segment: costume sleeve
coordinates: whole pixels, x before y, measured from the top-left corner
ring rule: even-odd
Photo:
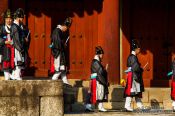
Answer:
[[[3,27],[4,26],[0,25],[0,46],[6,45],[5,44],[5,39],[3,39]]]
[[[108,84],[107,79],[107,74],[106,69],[105,71],[103,67],[98,61],[94,61],[93,63],[92,61],[92,65],[91,68],[92,72],[97,73],[97,80],[103,85],[107,85]]]
[[[57,58],[60,53],[61,49],[61,40],[58,29],[57,28],[55,29],[54,30],[51,36],[51,42],[53,45],[54,46],[50,49],[52,49],[52,53],[55,58]]]
[[[12,26],[11,31],[11,36],[13,40],[13,44],[14,46],[18,51],[23,52],[24,50],[21,44],[19,38],[20,40],[20,38],[17,27],[16,26]],[[21,39],[22,39],[22,38],[21,37]]]
[[[60,50],[61,48],[61,39],[59,33],[59,32],[56,28],[53,32],[51,38],[52,36],[53,47],[56,49]]]
[[[139,64],[138,60],[136,56],[131,56],[129,60],[131,60],[129,62],[131,63],[131,67],[132,71],[137,72],[142,72],[143,70],[140,66],[140,62]]]

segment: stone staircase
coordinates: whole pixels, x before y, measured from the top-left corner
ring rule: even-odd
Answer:
[[[76,79],[69,79],[69,83],[73,86],[72,87],[68,86],[64,86],[64,109],[66,113],[69,112],[84,112],[84,105],[88,91],[89,85],[89,81],[87,81]],[[171,104],[172,104],[170,93],[171,89],[169,88],[155,88],[151,87],[153,88],[145,88],[145,92],[143,93],[143,97],[142,101],[144,104],[144,105],[149,107],[153,109],[158,109],[171,110],[172,108]],[[109,89],[108,102],[104,103],[104,107],[107,109],[112,110],[120,110],[124,108],[124,104],[125,100],[123,97],[123,95],[124,87],[123,87],[116,85],[110,85]],[[133,100],[132,106],[135,110],[137,108],[136,105],[134,98]],[[0,80],[4,80],[3,75],[2,77],[1,75]],[[26,79],[28,79],[27,77]]]
[[[170,88],[145,88],[145,92],[143,93],[143,97],[142,101],[144,104],[146,106],[153,109],[160,109],[171,110],[172,108],[171,103],[172,105],[172,102],[170,96]],[[81,80],[70,79],[69,82],[73,87],[74,93],[74,102],[73,102],[70,104],[65,104],[65,112],[84,112],[84,102],[85,102],[88,91],[89,85],[89,81],[85,81]],[[109,89],[108,102],[104,103],[104,107],[107,109],[114,110],[121,110],[124,108],[124,104],[125,100],[123,97],[123,95],[124,87],[123,87],[116,85],[110,85]],[[135,110],[137,108],[134,98],[133,100],[132,106]]]

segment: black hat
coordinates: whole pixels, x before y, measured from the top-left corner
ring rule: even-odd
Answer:
[[[14,18],[24,18],[24,14],[25,16],[24,11],[22,8],[18,8],[15,12],[14,14]]]
[[[3,18],[12,18],[12,14],[10,10],[11,9],[7,9],[3,14]]]
[[[96,55],[103,54],[104,54],[104,52],[101,46],[97,46],[95,49]]]
[[[138,48],[140,48],[140,46],[138,42],[139,41],[137,41],[133,39],[131,43],[131,47],[132,51],[133,51]]]
[[[64,25],[68,27],[69,28],[71,26],[72,20],[69,16],[68,18],[66,18],[65,22],[64,20]]]

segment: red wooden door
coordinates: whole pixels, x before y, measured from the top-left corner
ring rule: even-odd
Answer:
[[[48,76],[48,70],[50,66],[50,59],[49,61],[50,53],[50,49],[47,47],[50,43],[50,35],[51,31],[55,28],[57,24],[63,22],[66,17],[73,17],[73,23],[70,29],[70,38],[69,43],[67,49],[69,76],[69,78],[88,79],[90,74],[90,65],[95,53],[95,46],[100,45],[104,48],[105,52],[103,63],[105,64],[108,63],[110,68],[108,69],[109,75],[109,80],[113,83],[119,83],[119,41],[118,37],[119,33],[119,22],[119,0],[113,0],[109,2],[106,0],[44,0],[10,0],[10,5],[13,10],[16,10],[16,8],[21,7],[25,9],[26,13],[26,23],[31,31],[31,40],[30,44],[29,53],[31,60],[30,66],[27,68],[26,73],[28,75],[43,76]]]
[[[51,18],[45,14],[48,12],[46,10],[39,7],[40,3],[41,2],[37,2],[33,3],[32,2],[28,3],[29,12],[28,15],[28,26],[31,31],[31,38],[29,51],[29,55],[31,59],[30,67],[27,69],[29,69],[29,73],[33,72],[34,75],[38,77],[47,77],[48,75],[48,71],[50,64],[50,50],[48,46],[49,46],[50,42],[51,24]]]
[[[77,0],[79,1],[57,1],[49,0],[41,1],[31,0],[26,2],[23,7],[26,9],[27,21],[28,26],[31,32],[31,38],[29,52],[29,56],[31,60],[30,66],[26,69],[26,75],[33,75],[37,77],[47,77],[50,65],[50,49],[47,47],[50,43],[50,37],[51,31],[67,17],[72,17],[73,21],[69,34],[70,34],[70,37],[68,45],[66,49],[68,61],[68,73],[69,78],[74,78],[85,79],[89,78],[90,70],[90,66],[92,58],[93,58],[95,45],[97,44],[97,35],[98,33],[97,28],[98,24],[97,9],[99,9],[95,6],[92,7],[90,2],[85,0],[83,1]]]
[[[0,7],[0,14],[3,14],[8,7],[8,0],[1,0],[0,3],[1,4]],[[0,23],[3,23],[3,17],[1,15],[0,19]]]
[[[173,33],[174,33],[174,18],[173,14],[175,10],[174,10],[173,6],[175,3],[173,0],[168,1],[166,0],[154,0],[156,1],[148,0],[144,0],[140,1],[136,0],[134,0],[127,3],[124,4],[130,8],[129,15],[129,21],[125,23],[129,23],[129,29],[128,27],[129,32],[128,41],[133,38],[134,39],[138,39],[140,42],[142,50],[141,54],[139,55],[139,59],[141,63],[142,67],[148,62],[148,65],[143,74],[143,78],[146,86],[169,86],[169,78],[165,75],[167,75],[168,71],[171,71],[170,66],[172,54],[174,51],[174,45],[175,37]]]

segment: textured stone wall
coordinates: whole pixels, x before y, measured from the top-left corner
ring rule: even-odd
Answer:
[[[43,80],[25,80],[19,81],[15,80],[17,81],[0,81],[0,116],[48,116],[63,116],[64,110],[63,111],[64,106],[63,95],[63,85],[61,81]]]

